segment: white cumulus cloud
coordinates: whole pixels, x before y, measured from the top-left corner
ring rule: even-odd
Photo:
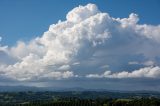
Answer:
[[[106,71],[102,74],[90,74],[85,76],[88,78],[144,78],[142,77],[151,78],[159,78],[160,74],[160,67],[156,66],[157,67],[150,67],[140,68],[139,70],[135,70],[131,72],[125,71],[113,73],[110,71]]]
[[[112,17],[107,13],[102,13],[95,4],[88,4],[84,6],[79,6],[75,8],[68,12],[66,16],[66,20],[50,25],[49,29],[41,36],[37,37],[33,39],[28,42],[18,41],[16,45],[11,47],[5,46],[0,47],[0,57],[8,56],[9,61],[3,61],[7,59],[1,59],[0,64],[0,75],[10,79],[21,81],[33,80],[50,79],[59,79],[76,77],[80,74],[80,76],[85,76],[91,70],[96,71],[105,69],[101,67],[110,68],[116,70],[114,67],[117,68],[124,66],[132,61],[136,61],[136,63],[144,63],[148,66],[154,63],[158,66],[156,67],[148,67],[139,69],[138,71],[128,72],[127,71],[114,73],[108,71],[101,75],[97,74],[93,75],[88,75],[88,77],[96,76],[97,77],[103,77],[108,76],[120,78],[120,77],[125,75],[129,77],[136,77],[136,75],[139,77],[153,77],[154,75],[159,76],[159,60],[160,49],[156,49],[160,46],[160,26],[149,25],[145,24],[144,25],[138,24],[139,18],[137,14],[132,13],[126,18],[116,18]],[[8,62],[12,60],[15,62],[10,63]],[[148,63],[144,62],[148,61]]]

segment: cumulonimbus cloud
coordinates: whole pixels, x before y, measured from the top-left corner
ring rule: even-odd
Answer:
[[[89,70],[93,70],[92,67],[95,66],[99,68],[105,65],[106,63],[109,67],[116,66],[120,66],[131,61],[154,61],[155,64],[158,65],[160,50],[156,48],[160,46],[160,26],[148,25],[146,24],[142,25],[138,24],[139,19],[137,14],[131,13],[128,18],[115,18],[111,17],[108,13],[102,13],[95,4],[88,4],[85,6],[80,6],[75,8],[68,12],[65,21],[60,21],[57,23],[50,26],[48,31],[44,32],[42,36],[34,38],[29,42],[18,41],[16,45],[12,47],[4,46],[0,46],[0,57],[6,56],[13,61],[12,63],[4,61],[6,59],[0,60],[0,76],[4,76],[15,80],[24,81],[28,80],[51,79],[61,79],[66,78],[77,77],[83,71],[83,67],[87,67]],[[121,75],[126,74],[128,77],[133,76],[137,72],[138,77],[147,77],[149,76],[154,77],[154,74],[157,78],[157,71],[159,74],[158,66],[156,67],[140,69],[138,71],[128,72],[127,71],[123,72],[112,73],[108,71],[101,75],[100,76],[108,77],[108,76],[120,78]],[[87,77],[98,76],[100,74],[93,75],[92,74]],[[77,67],[81,72],[77,73]],[[86,73],[90,73],[90,71],[86,71]],[[140,57],[140,60],[135,60]],[[156,71],[152,70],[156,68]],[[107,76],[105,73],[108,73]]]

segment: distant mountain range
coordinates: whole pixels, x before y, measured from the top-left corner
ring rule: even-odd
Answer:
[[[0,86],[0,92],[13,92],[26,91],[38,91],[41,90],[37,87],[23,86]]]
[[[86,89],[77,87],[73,88],[67,88],[53,87],[40,87],[26,86],[0,86],[0,92],[12,92],[27,91],[63,91],[61,92],[66,91],[92,91],[91,89]],[[99,90],[94,90],[94,91],[98,91]],[[100,88],[99,91],[101,91]]]
[[[149,91],[145,90],[129,91],[114,90],[98,89],[88,89],[77,87],[72,88],[68,88],[52,87],[41,87],[25,86],[0,86],[0,92],[14,92],[27,91],[31,91],[36,92],[43,91],[41,92],[46,91],[54,91],[59,92],[74,91],[92,91],[103,92],[101,91],[108,92],[112,92],[127,93],[160,93],[159,91]]]

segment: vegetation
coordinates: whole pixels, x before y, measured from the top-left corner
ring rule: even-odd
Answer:
[[[118,96],[117,97],[119,98],[116,98],[115,93],[117,92],[110,93],[112,92],[103,92],[105,93],[99,92],[34,92],[28,91],[30,92],[4,92],[0,93],[0,106],[160,106],[160,98],[155,96],[152,95],[154,94],[148,95],[146,97],[146,93],[143,95],[139,93],[133,94],[135,93],[118,93],[117,91]],[[111,93],[113,97],[111,99]],[[108,94],[110,96],[105,96]],[[120,99],[119,97],[120,95],[121,97]]]

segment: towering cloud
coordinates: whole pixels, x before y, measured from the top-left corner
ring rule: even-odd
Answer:
[[[159,67],[160,55],[160,49],[156,49],[160,46],[160,26],[146,25],[147,24],[142,25],[138,24],[139,19],[137,14],[131,13],[128,18],[115,18],[111,17],[108,13],[103,13],[98,9],[96,5],[92,4],[88,4],[85,6],[80,6],[75,8],[67,13],[65,21],[60,21],[56,24],[52,24],[49,28],[43,35],[36,38],[27,43],[22,41],[18,41],[16,46],[11,47],[3,46],[0,47],[0,56],[4,55],[11,60],[5,61],[5,59],[0,61],[0,76],[2,76],[9,79],[21,81],[44,80],[48,79],[52,80],[59,79],[57,80],[63,79],[77,77],[75,78],[83,77],[88,76],[86,77],[113,78],[152,77],[158,78],[160,71]],[[153,64],[147,66],[139,63],[147,63],[147,61],[151,61],[156,65],[154,68]],[[105,71],[106,68],[112,71],[107,71],[103,74],[99,74],[99,72]],[[127,70],[128,67],[136,71],[129,70],[121,72],[123,70]],[[136,61],[137,64],[127,64]],[[96,73],[98,74],[91,74]]]

